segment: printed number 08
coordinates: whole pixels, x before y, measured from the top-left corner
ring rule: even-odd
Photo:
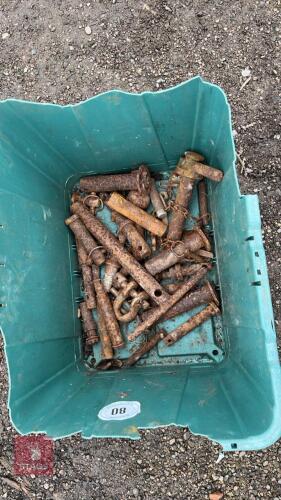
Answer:
[[[112,415],[123,414],[127,413],[126,412],[126,408],[124,407],[122,408],[113,408],[111,412]]]

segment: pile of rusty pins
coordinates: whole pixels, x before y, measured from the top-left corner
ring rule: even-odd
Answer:
[[[220,182],[223,177],[222,171],[204,164],[204,158],[196,152],[187,152],[180,159],[168,182],[164,191],[158,190],[147,166],[143,165],[129,173],[109,175],[96,175],[81,178],[76,190],[72,194],[70,210],[72,215],[64,221],[75,236],[78,260],[83,282],[84,300],[78,305],[84,333],[84,353],[86,357],[94,354],[93,347],[97,342],[101,342],[101,359],[95,367],[102,370],[131,366],[163,340],[166,346],[172,345],[208,319],[220,313],[219,300],[213,286],[205,277],[212,267],[213,255],[208,233],[210,218],[208,210],[206,178],[214,182]],[[127,341],[133,341],[142,334],[149,334],[156,324],[203,305],[203,309],[169,333],[162,328],[147,339],[128,359],[122,360],[115,356]],[[192,217],[189,210],[190,201],[196,184],[198,189],[199,217]],[[111,220],[117,225],[117,235],[113,234],[102,220],[104,206],[111,212]],[[121,332],[121,325],[138,319],[138,324],[125,341]],[[186,220],[193,221],[192,229],[185,230]],[[96,321],[92,312],[96,309]]]

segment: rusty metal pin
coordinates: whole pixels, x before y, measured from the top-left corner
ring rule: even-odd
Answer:
[[[169,347],[200,325],[211,317],[220,314],[220,310],[215,303],[212,302],[207,306],[200,312],[191,317],[191,318],[181,325],[168,334],[164,339],[165,344]]]
[[[131,247],[132,253],[137,260],[141,260],[146,258],[151,255],[151,250],[149,246],[142,236],[138,231],[134,225],[131,220],[127,219],[118,213],[114,211],[112,213],[111,219],[117,224],[119,228],[119,232],[124,233]]]
[[[172,294],[181,286],[183,282],[181,281],[177,283],[175,283],[163,284],[164,289],[170,294]]]
[[[106,291],[109,292],[112,287],[114,277],[119,269],[120,269],[120,265],[118,261],[115,257],[111,255],[107,260],[105,264],[104,280],[103,280]],[[125,244],[126,238],[125,234],[119,232],[118,236],[118,240],[119,240],[121,244]]]
[[[113,358],[114,359],[102,360],[96,365],[96,369],[98,370],[105,371],[111,369],[113,369],[122,368],[123,364],[123,362],[122,360]]]
[[[81,268],[85,297],[85,301],[88,309],[94,309],[96,306],[96,301],[93,283],[93,279],[91,266],[82,263]]]
[[[219,301],[215,291],[213,287],[208,280],[204,285],[193,292],[186,295],[181,299],[164,314],[160,319],[161,322],[170,319],[183,313],[189,311],[198,306],[212,302],[219,306]],[[147,318],[151,312],[155,310],[155,308],[153,308],[148,311],[144,312],[141,316],[143,321]]]
[[[214,254],[211,252],[203,249],[199,249],[196,253],[201,257],[203,257],[205,259],[209,260],[214,258]]]
[[[152,257],[145,262],[145,267],[151,275],[155,275],[167,269],[180,261],[191,252],[195,252],[204,246],[208,251],[211,249],[209,241],[206,236],[200,228],[196,228],[190,231],[185,231],[183,235],[183,240],[175,244],[173,248],[160,251],[158,254]]]
[[[132,203],[138,207],[145,210],[149,205],[150,201],[150,197],[148,193],[141,193],[138,191],[130,191],[127,196],[127,199]]]
[[[147,193],[141,193],[137,191],[130,191],[127,196],[127,199],[132,203],[138,207],[145,210],[149,205],[150,201],[150,195]],[[144,228],[136,224],[136,227],[140,235],[144,237],[145,236],[145,232]]]
[[[87,306],[86,302],[81,302],[79,305],[82,321],[83,330],[84,330],[86,337],[86,344],[88,345],[92,345],[99,341],[99,338],[97,334],[96,324],[92,315],[92,313],[87,307]]]
[[[158,191],[156,187],[155,181],[156,180],[152,179],[151,184],[150,196],[151,202],[152,204],[157,217],[161,219],[166,219],[167,215],[163,202]]]
[[[207,178],[216,182],[220,182],[223,177],[223,172],[217,168],[208,166],[200,162],[205,159],[199,154],[194,152],[188,151],[180,160],[176,168],[175,172],[177,175],[184,176],[194,181],[203,177],[207,177]]]
[[[173,204],[172,213],[170,221],[168,226],[167,239],[175,241],[181,239],[182,234],[184,226],[186,219],[186,213],[188,205],[192,195],[193,187],[193,182],[186,177],[181,176],[179,184],[177,191],[175,202]]]
[[[87,264],[88,260],[88,255],[81,241],[76,238],[75,239],[78,260],[80,267],[84,264]]]
[[[173,208],[172,216],[169,225],[167,239],[176,241],[180,239],[183,229],[185,221],[187,208],[192,195],[194,184],[196,180],[205,177],[217,182],[221,181],[223,177],[223,172],[217,169],[201,163],[200,162],[204,160],[204,157],[194,152],[187,152],[180,160],[175,170],[175,173],[180,176],[180,180],[175,202]]]
[[[79,186],[82,191],[91,192],[101,192],[124,191],[128,191],[135,190],[141,192],[149,192],[151,180],[149,170],[145,165],[141,165],[137,170],[135,170],[130,173],[119,174],[99,175],[84,177],[80,179]]]
[[[199,270],[203,266],[200,264],[181,265],[182,264],[177,264],[166,271],[161,272],[157,277],[159,280],[162,279],[172,279],[174,278],[178,280],[183,280],[184,277],[189,276],[193,274]],[[205,263],[209,270],[210,268],[211,270],[212,266],[213,265]]]
[[[101,345],[101,354],[102,358],[107,360],[113,358],[113,350],[110,337],[106,328],[106,325],[101,311],[98,307],[97,314],[98,312],[98,329]]]
[[[111,302],[107,293],[104,288],[104,286],[99,277],[99,271],[98,267],[93,265],[92,267],[93,277],[93,281],[96,293],[97,304],[106,326],[106,329],[110,337],[113,348],[118,349],[123,347],[124,343],[119,327],[118,323],[115,316]]]
[[[202,179],[198,184],[198,192],[199,210],[200,220],[203,227],[207,226],[209,221],[208,207],[207,190],[206,183],[205,179]]]
[[[166,301],[169,295],[159,284],[141,265],[120,243],[117,239],[98,218],[93,215],[80,203],[74,203],[72,207],[73,212],[78,214],[88,229],[98,240],[119,262],[125,269],[131,275],[156,303],[160,304]]]
[[[163,236],[166,231],[167,227],[162,221],[154,217],[148,213],[136,206],[116,192],[114,192],[107,201],[106,205],[113,210],[126,217],[150,232],[159,236]]]
[[[80,241],[84,247],[87,253],[87,263],[91,264],[92,263],[99,265],[103,264],[105,261],[105,257],[103,251],[89,232],[83,223],[78,216],[75,214],[65,220],[65,224],[70,227],[76,238],[76,239]]]
[[[138,325],[135,329],[128,337],[129,340],[132,341],[144,332],[150,329],[153,324],[154,324],[175,304],[194,287],[207,272],[207,269],[203,268],[196,273],[187,281],[172,295],[163,303],[158,306],[146,319],[145,321]]]
[[[87,264],[87,253],[85,249],[81,243],[77,238],[76,243],[78,259],[79,264],[81,269],[82,275],[83,284],[85,296],[85,301],[87,305],[88,309],[94,309],[96,306],[96,301],[93,283],[92,271],[91,266]]]
[[[112,286],[113,281],[114,277],[120,268],[120,264],[119,263],[114,257],[111,257],[106,260],[105,265],[105,269],[103,281],[104,287],[107,292],[109,292]]]
[[[163,330],[159,330],[148,340],[141,345],[124,363],[124,366],[128,367],[134,365],[143,355],[147,353],[155,347],[159,341],[163,339],[167,333]]]

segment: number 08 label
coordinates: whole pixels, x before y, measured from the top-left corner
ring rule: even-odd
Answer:
[[[137,401],[119,401],[110,404],[104,407],[99,411],[98,416],[101,420],[107,420],[105,421],[116,420],[123,420],[135,417],[136,415],[140,413],[141,409],[141,404]]]

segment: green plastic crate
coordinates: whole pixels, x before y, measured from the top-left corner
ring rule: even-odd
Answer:
[[[81,432],[83,437],[139,437],[138,429],[171,425],[188,426],[193,433],[204,435],[220,443],[225,450],[252,450],[266,447],[280,438],[281,418],[281,380],[265,256],[261,236],[260,219],[257,196],[241,196],[237,182],[229,106],[222,89],[197,77],[174,88],[156,93],[129,94],[121,91],[110,91],[77,105],[61,106],[10,100],[0,102],[0,158],[1,180],[0,227],[0,314],[10,381],[9,404],[11,420],[21,434],[44,432],[55,438]],[[77,307],[81,294],[75,251],[72,238],[63,222],[68,212],[70,193],[80,176],[89,173],[123,172],[146,162],[153,172],[161,172],[164,178],[186,150],[194,150],[203,154],[209,164],[222,169],[225,174],[222,184],[208,184],[216,258],[215,280],[222,298],[222,317],[209,322],[186,338],[180,348],[175,345],[169,357],[161,345],[146,359],[132,369],[103,373],[89,372],[82,361],[80,339],[80,323],[77,317]],[[135,416],[117,421],[120,407],[130,408]],[[102,420],[100,411],[112,403],[112,420]]]

